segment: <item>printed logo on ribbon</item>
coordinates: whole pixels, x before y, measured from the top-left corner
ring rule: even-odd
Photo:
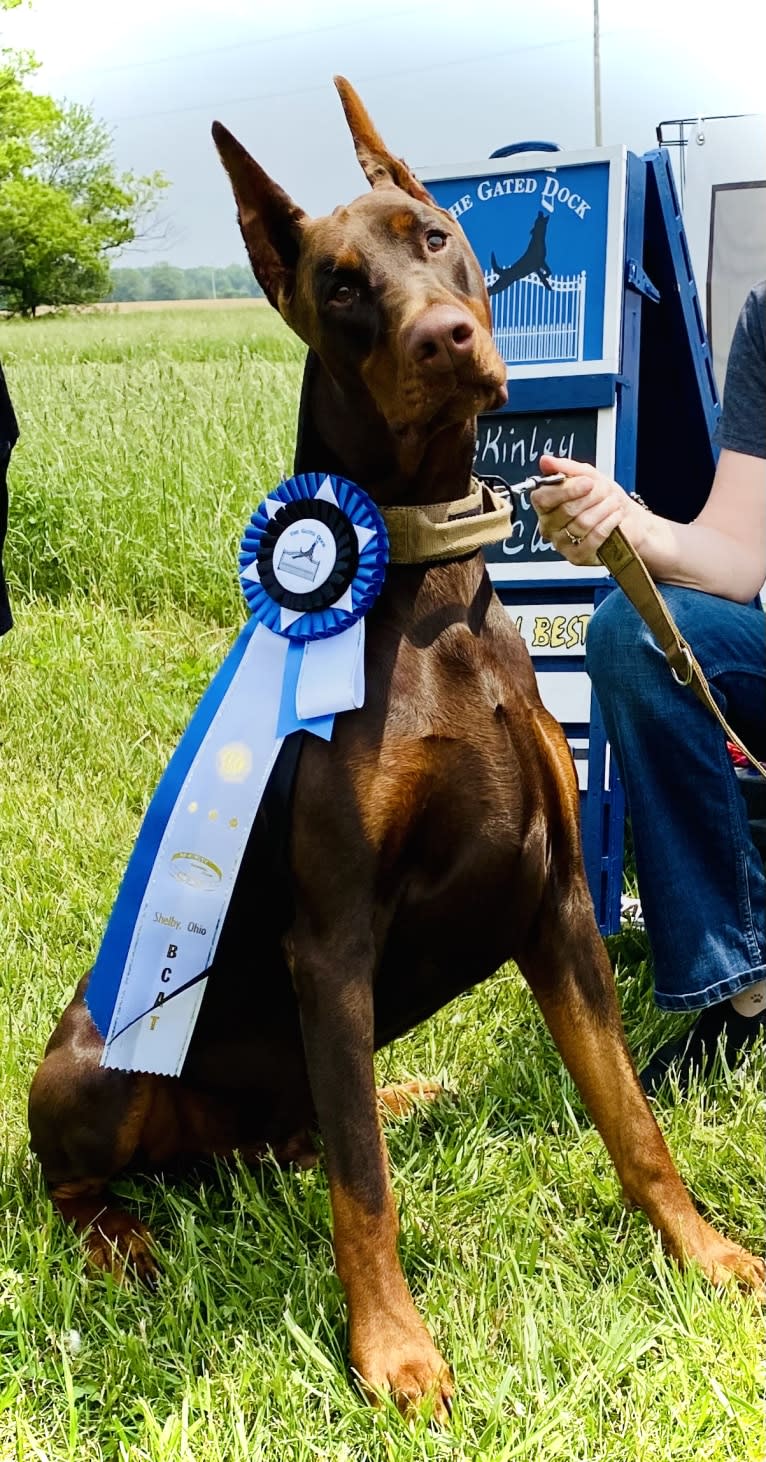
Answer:
[[[282,588],[303,595],[325,584],[335,566],[337,551],[334,537],[318,520],[311,518],[286,530],[278,541],[278,551],[273,563],[275,577]]]
[[[387,534],[382,517],[366,494],[346,478],[308,473],[283,482],[254,512],[243,537],[240,565],[242,588],[252,613],[271,630],[299,640],[320,640],[342,633],[363,618],[379,592],[388,556]]]
[[[172,1075],[181,1073],[249,834],[284,737],[300,729],[329,740],[336,713],[360,708],[364,702],[364,617],[382,588],[388,556],[387,530],[375,505],[355,483],[331,475],[309,474],[284,481],[255,511],[245,531],[240,557],[240,578],[251,616],[200,703],[159,784],[143,822],[86,991],[87,1006],[105,1042],[102,1066]]]
[[[176,880],[202,892],[213,889],[222,880],[222,871],[213,861],[196,852],[177,851],[171,855],[171,873]]]

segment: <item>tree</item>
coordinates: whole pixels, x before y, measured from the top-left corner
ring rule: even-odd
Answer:
[[[109,290],[108,254],[133,241],[156,205],[159,193],[167,184],[160,174],[139,177],[132,173],[115,174],[109,130],[84,106],[58,103],[30,92],[25,83],[35,64],[29,56],[5,52],[0,58],[0,301],[8,311],[33,315],[40,305],[77,304],[104,298]]]
[[[0,187],[0,296],[10,311],[32,316],[41,303],[55,304],[80,302],[102,297],[108,285],[108,265],[101,255],[97,238],[65,193],[30,176],[20,179],[12,179]]]
[[[168,262],[162,262],[153,266],[148,270],[149,298],[153,300],[175,300],[185,298],[186,294],[184,271],[172,265]]]
[[[148,296],[148,287],[143,270],[132,268],[120,268],[111,270],[111,289],[109,295],[109,300],[119,302],[127,301],[132,302],[145,300]]]
[[[255,292],[255,281],[251,269],[241,264],[234,263],[223,269],[215,270],[216,289],[220,297],[236,298],[251,297]]]
[[[185,269],[185,296],[190,299],[207,299],[212,298],[213,290],[213,281],[214,269],[202,266]]]
[[[53,125],[58,111],[52,99],[32,93],[25,85],[25,80],[35,69],[33,60],[26,54],[0,51],[0,186],[6,178],[16,176],[34,164],[36,144],[48,128]]]

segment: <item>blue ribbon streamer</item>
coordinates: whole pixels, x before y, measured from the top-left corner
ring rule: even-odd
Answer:
[[[123,970],[127,957],[136,917],[166,826],[190,767],[238,668],[258,621],[252,618],[247,621],[223,663],[212,680],[172,756],[147,809],[121,884],[86,990],[88,1008],[101,1035],[106,1037],[115,1001],[115,972]]]
[[[282,483],[270,497],[272,505],[320,496],[333,501],[359,532],[359,566],[349,589],[330,608],[286,616],[252,573],[240,580],[252,614],[212,680],[168,764],[148,808],[130,858],[86,990],[86,1002],[98,1030],[108,1040],[105,1060],[113,1043],[157,1008],[157,999],[144,1009],[144,937],[141,911],[150,908],[149,891],[158,877],[167,878],[166,852],[158,862],[161,846],[166,846],[180,815],[179,796],[188,779],[196,787],[199,773],[194,764],[219,712],[236,706],[241,725],[250,724],[240,698],[252,684],[251,675],[269,664],[270,707],[260,724],[261,747],[272,734],[270,761],[283,737],[303,729],[328,741],[333,733],[334,713],[300,719],[295,699],[307,644],[345,633],[360,621],[381,590],[387,559],[387,535],[383,521],[371,500],[349,480],[311,473]],[[257,561],[259,540],[272,518],[263,502],[246,527],[240,558],[241,575]],[[313,661],[314,696],[303,697],[304,704],[333,702],[325,692],[335,672],[324,667],[325,651],[317,645]],[[229,701],[225,701],[256,631],[288,641],[279,685],[279,658],[268,649],[273,639],[253,644],[248,664]],[[189,969],[186,982],[167,985],[168,1003],[204,978],[204,970]],[[117,1009],[138,1009],[121,1032],[109,1031]],[[353,641],[363,694],[362,662],[363,628]],[[160,1064],[138,1068],[165,1071],[179,1070],[185,1048],[179,1045],[178,1066]],[[258,802],[239,821],[243,832],[249,832]],[[338,710],[361,703],[358,698],[338,696]],[[217,744],[214,738],[202,752],[202,761],[209,760]],[[161,1025],[168,1052],[174,1043],[166,1038],[172,1027]],[[187,1018],[187,1039],[196,1016]],[[257,695],[252,699],[255,714],[259,703]],[[347,653],[338,640],[342,660]],[[115,1064],[122,1064],[125,1046]]]

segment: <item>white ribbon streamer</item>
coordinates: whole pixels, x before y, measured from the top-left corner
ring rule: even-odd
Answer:
[[[191,766],[166,826],[137,918],[102,1059],[103,1066],[175,1075],[181,1070],[205,988],[203,980],[172,999],[168,998],[210,966],[252,824],[282,741],[275,734],[288,641],[259,625],[253,634],[241,662]]]
[[[296,712],[302,720],[331,714],[338,711],[360,708],[364,702],[364,620],[360,620],[349,629],[328,639],[306,642],[296,692]],[[344,704],[338,704],[338,698],[342,692]]]
[[[132,934],[101,1061],[105,1067],[170,1075],[180,1075],[204,994],[207,978],[250,832],[283,739],[277,729],[289,640],[258,624],[184,780],[162,836]],[[296,694],[296,715],[303,721],[361,707],[364,700],[364,621],[359,621],[346,631],[326,640],[305,643]]]

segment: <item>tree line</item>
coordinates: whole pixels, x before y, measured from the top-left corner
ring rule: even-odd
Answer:
[[[110,270],[111,290],[102,297],[115,302],[165,300],[204,300],[214,298],[235,299],[261,297],[263,293],[249,268],[243,264],[233,263],[223,268],[203,267],[181,268],[164,261],[150,266],[141,268],[121,267]]]

